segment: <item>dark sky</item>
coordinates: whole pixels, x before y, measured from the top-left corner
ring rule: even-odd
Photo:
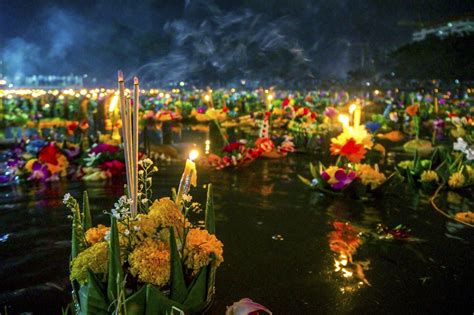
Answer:
[[[90,1],[54,0],[45,1],[1,0],[0,5],[0,56],[7,65],[8,74],[88,74],[101,82],[114,78],[116,70],[120,68],[129,74],[137,74],[151,81],[161,82],[187,80],[219,81],[275,79],[292,80],[325,77],[342,77],[359,62],[362,48],[369,57],[379,51],[387,51],[399,45],[410,41],[412,32],[424,24],[443,22],[473,13],[473,0],[326,0],[320,1],[278,0],[205,1],[201,0],[173,1],[143,0],[139,1],[109,0]]]

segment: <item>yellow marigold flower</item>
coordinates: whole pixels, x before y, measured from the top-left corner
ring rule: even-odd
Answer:
[[[409,160],[404,160],[406,161],[402,161],[398,163],[398,167],[402,168],[403,169],[413,168],[414,166],[414,162]]]
[[[166,227],[176,226],[183,225],[184,221],[184,216],[179,209],[175,203],[169,198],[163,198],[154,201],[149,210],[148,215],[156,220],[159,226]]]
[[[90,269],[94,274],[105,273],[107,272],[108,264],[108,242],[99,242],[80,253],[77,257],[73,259],[72,264],[70,278],[72,280],[77,280],[81,284],[85,284],[87,280],[87,269]]]
[[[164,242],[156,241],[151,238],[146,238],[142,243],[135,248],[133,252],[129,255],[128,260],[130,264],[130,271],[133,276],[138,276],[139,281],[146,283],[150,283],[161,287],[165,285],[169,282],[170,274],[170,253],[168,244]]]
[[[458,188],[462,187],[465,183],[466,180],[463,174],[459,172],[453,173],[450,177],[448,181],[448,185],[452,188]]]
[[[188,268],[193,270],[193,273],[197,273],[201,268],[208,265],[211,261],[210,253],[214,253],[216,266],[219,266],[223,261],[223,244],[213,235],[209,234],[207,230],[196,228],[190,229],[186,237],[186,241],[184,253],[185,260],[185,264]]]
[[[369,186],[372,190],[375,189],[380,186],[380,185],[386,181],[386,178],[384,174],[373,168],[370,165],[366,164],[357,164],[355,167],[356,173],[359,178],[364,185]]]
[[[450,191],[448,191],[447,196],[447,202],[450,203],[457,204],[461,204],[463,197],[458,194],[454,192]]]
[[[468,175],[469,181],[472,182],[474,181],[474,168],[472,166],[468,165],[466,165],[466,171]]]
[[[422,172],[420,176],[420,182],[424,183],[433,182],[438,182],[439,178],[437,173],[434,171],[430,170],[426,170]]]
[[[372,136],[367,130],[364,126],[360,126],[357,128],[351,127],[348,129],[346,129],[340,134],[336,137],[331,139],[331,143],[337,144],[343,146],[350,138],[354,139],[357,144],[363,144],[364,148],[368,149],[372,148],[373,144],[372,140]]]
[[[89,244],[92,245],[96,244],[96,243],[104,241],[105,236],[107,235],[110,229],[110,228],[107,227],[101,224],[100,224],[96,227],[94,227],[87,230],[85,234],[86,239]]]

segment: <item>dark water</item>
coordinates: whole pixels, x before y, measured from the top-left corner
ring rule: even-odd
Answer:
[[[402,191],[392,197],[383,200],[363,202],[332,197],[324,197],[308,190],[297,178],[297,174],[307,174],[308,156],[296,154],[283,160],[259,160],[247,167],[236,171],[208,171],[198,167],[199,187],[193,191],[194,199],[203,202],[206,195],[202,185],[209,182],[214,183],[218,238],[224,242],[224,262],[218,271],[216,300],[210,314],[224,314],[226,306],[244,297],[248,297],[267,306],[276,314],[354,314],[443,313],[470,314],[474,311],[474,299],[472,257],[473,231],[447,219],[432,210],[426,199],[409,197]],[[47,186],[25,185],[1,189],[0,197],[0,304],[9,304],[9,315],[27,311],[36,314],[59,314],[62,306],[66,305],[70,297],[67,285],[70,226],[67,216],[68,212],[62,204],[62,196],[69,190],[77,199],[86,188],[90,195],[95,224],[108,222],[102,210],[109,210],[123,191],[123,181],[104,183],[61,182]],[[349,222],[363,231],[373,231],[379,222],[391,227],[402,224],[410,228],[412,236],[419,241],[403,242],[380,240],[374,237],[366,238],[354,255],[354,261],[371,262],[364,272],[366,283],[355,275],[345,277],[334,265],[339,255],[329,249],[328,234],[334,230],[333,221]],[[169,196],[171,188],[177,184],[185,162],[159,163],[160,170],[154,181],[155,197]],[[194,138],[201,143],[201,135],[194,133],[184,134],[184,142]]]

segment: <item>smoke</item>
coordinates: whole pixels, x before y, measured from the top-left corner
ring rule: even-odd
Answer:
[[[75,3],[55,0],[40,2],[38,10],[23,17],[23,8],[19,5],[16,19],[21,32],[9,35],[7,30],[2,34],[4,43],[0,48],[0,56],[6,65],[9,76],[40,74],[88,74],[89,78],[96,77],[100,83],[111,84],[115,79],[116,70],[121,69],[130,76],[139,75],[143,81],[156,85],[165,85],[171,82],[185,81],[191,84],[234,84],[243,79],[256,84],[285,82],[285,84],[299,83],[322,78],[344,78],[349,70],[359,65],[360,47],[367,47],[367,61],[379,45],[391,47],[410,38],[411,29],[401,29],[396,25],[399,17],[407,19],[420,14],[409,5],[388,1],[369,0],[365,2],[344,0],[325,1],[321,0],[310,1],[300,0],[233,1],[229,0],[217,1],[210,0],[156,1],[152,0],[128,1],[98,0],[87,6],[79,2]],[[14,1],[8,5],[16,6]]]

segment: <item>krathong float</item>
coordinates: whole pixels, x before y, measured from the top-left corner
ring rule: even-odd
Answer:
[[[354,109],[354,114],[353,125],[349,125],[349,117],[345,115],[340,115],[340,120],[343,125],[343,132],[339,135],[331,139],[330,150],[331,155],[338,157],[335,164],[325,167],[321,161],[315,165],[310,162],[310,172],[312,176],[310,180],[298,174],[301,181],[314,189],[324,193],[344,195],[354,198],[359,198],[371,196],[385,191],[384,186],[392,184],[393,174],[387,177],[384,173],[379,170],[378,164],[372,165],[367,157],[369,150],[376,155],[386,152],[383,147],[379,145],[373,145],[372,136],[360,122],[360,114],[359,109]]]
[[[72,227],[72,243],[70,267],[70,277],[73,289],[73,308],[76,314],[184,314],[201,314],[213,301],[216,268],[223,262],[223,245],[215,236],[212,184],[208,184],[207,199],[205,210],[205,228],[193,225],[188,218],[191,212],[201,212],[201,206],[195,202],[189,194],[190,186],[197,186],[197,174],[194,162],[188,158],[178,190],[173,199],[163,198],[152,201],[152,175],[158,171],[150,159],[138,160],[138,107],[130,105],[130,101],[125,98],[123,76],[119,72],[120,105],[122,113],[125,162],[127,178],[126,195],[121,197],[110,212],[111,226],[98,225],[94,227],[89,205],[88,194],[84,193],[82,211],[77,200],[69,194],[65,195],[64,202],[71,211]],[[138,104],[139,85],[135,78],[134,93],[134,104]],[[192,153],[190,158],[195,157],[196,153]]]

